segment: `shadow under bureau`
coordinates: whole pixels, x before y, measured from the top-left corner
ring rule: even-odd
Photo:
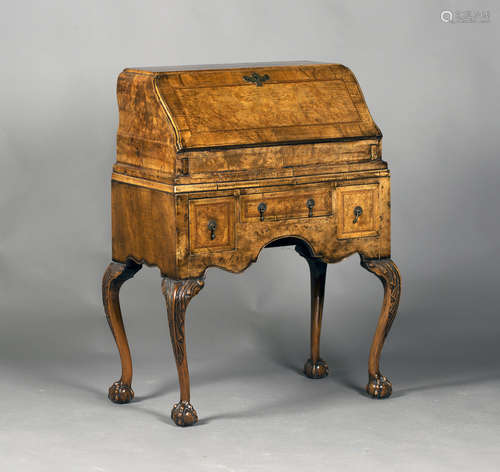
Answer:
[[[189,301],[203,289],[205,269],[216,266],[235,273],[243,271],[256,260],[262,248],[292,244],[309,265],[311,278],[311,352],[303,370],[309,378],[324,378],[328,373],[327,363],[320,357],[319,346],[327,265],[358,252],[362,266],[383,281],[384,299],[369,356],[368,394],[378,399],[390,396],[393,385],[379,370],[379,359],[385,338],[397,313],[401,287],[399,271],[390,258],[390,186],[388,166],[381,158],[381,132],[374,123],[352,71],[341,65],[303,62],[238,66],[126,69],[118,77],[119,127],[117,137],[117,157],[112,176],[112,260],[103,277],[103,303],[120,355],[123,375],[109,389],[109,399],[116,403],[126,403],[133,399],[131,357],[119,304],[119,288],[145,264],[160,268],[172,343],[180,384],[180,401],[174,405],[171,416],[178,426],[194,425],[199,418],[190,401],[190,388],[186,349],[185,314]]]

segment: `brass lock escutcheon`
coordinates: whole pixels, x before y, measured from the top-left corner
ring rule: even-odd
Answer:
[[[354,209],[354,215],[355,217],[353,221],[353,224],[356,224],[358,221],[360,216],[362,215],[363,211],[362,207],[358,206],[357,205]]]
[[[315,202],[313,198],[307,200],[306,205],[309,211],[308,217],[312,217],[313,215],[313,207],[315,206]]]
[[[210,232],[210,239],[213,240],[215,239],[216,235],[215,236],[216,225],[216,221],[214,220],[210,220],[208,223],[208,228]]]
[[[265,81],[269,80],[269,78],[270,78],[268,74],[264,74],[263,76],[255,72],[252,72],[250,76],[245,75],[244,77],[243,75],[243,79],[248,82],[255,83],[257,87],[258,86],[262,86]]]
[[[258,205],[258,209],[260,216],[260,221],[264,221],[264,214],[267,208],[267,207],[266,203],[263,202]]]

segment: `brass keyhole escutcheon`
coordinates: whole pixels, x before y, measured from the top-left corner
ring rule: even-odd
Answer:
[[[215,220],[210,220],[208,224],[208,228],[210,231],[210,239],[213,240],[214,240],[216,236],[215,233],[216,228],[216,224]]]
[[[260,216],[260,221],[264,221],[264,214],[267,208],[267,207],[266,203],[263,202],[258,205],[258,209]]]
[[[308,199],[306,203],[306,205],[309,211],[308,217],[312,217],[313,215],[313,207],[315,206],[315,202],[314,199]]]
[[[358,206],[357,205],[354,209],[354,215],[355,217],[353,221],[353,224],[356,224],[358,221],[360,216],[362,215],[363,211],[362,207]]]

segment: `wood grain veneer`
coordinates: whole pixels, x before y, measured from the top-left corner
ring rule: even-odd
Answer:
[[[113,260],[103,278],[104,307],[122,360],[122,377],[109,389],[109,398],[119,404],[132,400],[132,363],[119,304],[119,287],[145,264],[158,267],[162,275],[173,349],[179,376],[181,397],[172,410],[172,419],[181,427],[197,423],[198,415],[191,403],[186,347],[185,319],[188,302],[203,288],[206,268],[217,267],[236,273],[245,270],[259,255],[263,248],[292,244],[309,265],[311,278],[311,352],[303,370],[309,378],[324,378],[330,369],[319,353],[327,265],[356,253],[361,256],[362,266],[382,280],[384,300],[370,354],[368,393],[375,398],[388,397],[393,385],[378,369],[382,346],[396,315],[401,290],[400,273],[391,259],[390,212],[390,176],[387,164],[382,158],[382,135],[371,116],[358,83],[352,72],[343,65],[304,62],[270,65],[145,68],[128,68],[119,75],[117,89],[119,116],[116,162],[112,174],[112,208]]]

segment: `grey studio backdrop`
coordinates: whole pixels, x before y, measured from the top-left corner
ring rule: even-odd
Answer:
[[[499,86],[500,9],[492,1],[350,2],[324,1],[97,1],[2,2],[0,41],[0,206],[0,471],[35,471],[188,470],[213,471],[386,470],[498,470],[500,426],[500,392],[499,235],[500,231]],[[331,376],[314,382],[299,374],[308,353],[309,283],[307,264],[290,248],[263,250],[259,261],[239,276],[210,268],[204,290],[191,302],[186,320],[193,403],[202,419],[196,428],[177,429],[169,419],[170,408],[179,396],[158,269],[145,268],[121,290],[122,307],[134,358],[136,402],[120,407],[106,400],[107,387],[120,376],[119,358],[101,308],[100,279],[111,257],[110,184],[117,124],[116,81],[119,71],[128,66],[295,60],[335,61],[349,66],[357,76],[375,120],[384,133],[383,154],[392,171],[392,222],[393,256],[404,278],[400,311],[382,355],[382,371],[393,380],[394,394],[390,400],[374,401],[364,396],[368,352],[382,300],[381,282],[360,267],[357,255],[328,268],[321,354],[330,364]],[[488,23],[445,23],[439,18],[442,10],[478,10],[491,12]]]

